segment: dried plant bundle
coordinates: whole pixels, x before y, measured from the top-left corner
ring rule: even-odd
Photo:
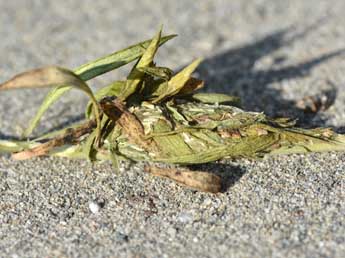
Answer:
[[[303,129],[295,127],[294,121],[286,118],[272,119],[261,113],[245,111],[239,108],[239,101],[237,97],[216,93],[196,93],[205,83],[201,80],[191,76],[202,60],[196,60],[175,75],[169,68],[157,66],[154,62],[154,57],[159,47],[176,35],[161,37],[161,30],[154,38],[129,47],[84,65],[73,71],[61,67],[51,66],[30,71],[20,74],[0,85],[0,90],[40,87],[53,87],[24,134],[25,139],[34,130],[46,110],[65,93],[72,88],[82,90],[91,98],[86,108],[85,121],[56,132],[50,133],[33,140],[14,141],[0,140],[0,151],[13,153],[12,157],[19,160],[46,155],[88,159],[92,161],[111,160],[117,169],[118,159],[183,165],[190,165],[211,162],[223,159],[250,158],[259,158],[267,155],[345,150],[345,136],[334,133],[330,128]],[[220,192],[222,180],[217,176],[206,172],[172,168],[163,168],[153,165],[146,167],[145,171],[154,175],[166,177],[193,188],[209,192]],[[86,81],[137,60],[126,80],[114,82],[93,93]]]

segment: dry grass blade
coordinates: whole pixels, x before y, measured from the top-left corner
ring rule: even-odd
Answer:
[[[39,145],[33,148],[16,153],[14,153],[11,157],[17,160],[23,160],[39,156],[47,155],[51,149],[64,145],[69,144],[75,144],[79,142],[79,138],[84,135],[92,132],[96,124],[94,120],[91,120],[76,128],[72,128],[64,134],[53,139],[45,143]]]
[[[0,84],[0,90],[4,90],[24,88],[33,88],[50,87],[54,87],[66,84],[82,89],[85,91],[90,91],[83,81],[76,75],[71,71],[67,69],[59,67],[52,66],[36,69],[26,72],[17,75],[4,83]]]
[[[184,169],[180,170],[175,168],[161,168],[154,166],[145,166],[145,171],[151,174],[156,176],[165,177],[173,180],[183,185],[200,191],[214,193],[220,193],[222,186],[220,177],[210,173],[199,171],[192,171]]]

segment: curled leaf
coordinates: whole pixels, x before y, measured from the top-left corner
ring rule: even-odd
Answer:
[[[142,56],[145,50],[148,46],[152,40],[147,40],[108,55],[83,65],[74,70],[75,74],[76,74],[84,81],[86,81],[105,73],[120,67],[129,63],[133,61]],[[32,132],[39,122],[41,118],[48,108],[60,98],[60,97],[71,89],[71,87],[67,85],[57,87],[51,90],[46,97],[38,110],[36,114],[30,122],[28,128],[24,132],[23,137],[28,137]],[[168,41],[177,35],[169,35],[161,38],[159,44],[161,45]]]
[[[98,106],[95,98],[89,86],[74,73],[67,69],[59,67],[53,66],[48,66],[50,67],[41,68],[22,73],[16,76],[2,84],[0,84],[0,91],[3,90],[15,89],[24,88],[32,88],[55,87],[63,86],[73,87],[78,89],[86,93],[90,98],[93,103],[94,110],[97,123],[97,128],[98,136],[100,133],[100,115]]]
[[[4,83],[0,84],[0,90],[4,90],[24,88],[31,88],[54,87],[64,85],[70,85],[77,88],[81,89],[86,92],[92,92],[87,85],[75,74],[67,69],[59,67],[53,66],[48,67],[36,69],[19,74]]]

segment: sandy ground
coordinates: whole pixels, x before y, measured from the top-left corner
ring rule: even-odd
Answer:
[[[206,165],[202,167],[222,175],[227,189],[223,194],[211,195],[183,188],[170,181],[152,177],[143,173],[141,165],[123,165],[123,173],[115,174],[109,163],[92,165],[88,162],[54,158],[40,158],[20,162],[11,160],[8,155],[0,155],[0,257],[345,257],[345,153],[328,153],[323,154],[281,156],[258,161],[241,160],[233,162]],[[345,1],[284,1],[266,0],[244,1],[72,1],[11,0],[0,2],[0,82],[23,70],[51,64],[74,68],[86,62],[152,36],[162,23],[167,33],[178,33],[179,37],[165,46],[159,53],[158,63],[178,69],[197,57],[205,57],[197,75],[207,81],[206,91],[226,92],[240,96],[246,109],[264,112],[273,116],[287,115],[297,117],[302,126],[328,126],[345,133],[345,28]],[[0,96],[0,138],[12,138],[20,135],[46,94],[46,90],[3,92]],[[49,110],[35,134],[45,132],[80,119],[87,99],[81,94],[73,90]],[[294,102],[306,96],[330,90],[336,92],[335,102],[328,110],[315,115],[306,115],[294,107]],[[116,78],[124,78],[128,67],[92,81],[91,85],[96,89]],[[97,214],[90,211],[90,202],[101,208]]]

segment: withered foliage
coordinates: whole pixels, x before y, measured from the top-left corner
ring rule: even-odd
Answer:
[[[116,168],[119,159],[157,163],[188,165],[204,163],[225,159],[248,158],[259,158],[267,155],[345,150],[345,137],[337,134],[328,128],[319,128],[308,130],[295,127],[293,121],[284,118],[274,119],[266,117],[263,113],[247,112],[238,108],[239,98],[225,94],[195,93],[205,85],[203,81],[191,76],[202,60],[198,59],[175,75],[169,68],[157,66],[154,62],[154,57],[160,45],[171,39],[174,35],[161,37],[161,30],[153,39],[142,42],[84,65],[73,71],[59,67],[51,66],[23,73],[0,85],[0,90],[39,87],[53,87],[24,134],[25,139],[32,132],[44,113],[55,101],[72,88],[83,90],[90,98],[85,114],[85,121],[62,130],[48,134],[34,140],[12,141],[0,140],[0,151],[13,153],[14,159],[28,159],[36,156],[49,155],[88,159],[92,161],[111,160]],[[170,178],[181,184],[203,191],[216,193],[221,190],[221,178],[213,174],[200,171],[191,171],[184,168],[163,168],[156,165],[146,166],[145,171],[154,175]],[[137,60],[126,80],[114,82],[93,93],[86,81],[127,64]]]

